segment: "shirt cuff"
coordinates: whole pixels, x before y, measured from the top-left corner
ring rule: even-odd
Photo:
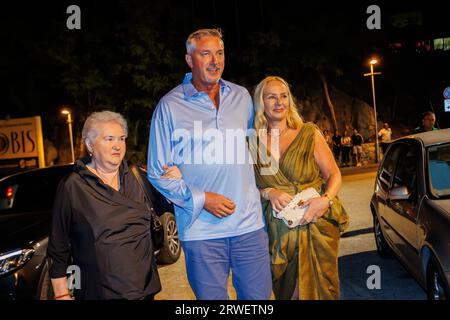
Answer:
[[[195,221],[199,216],[201,212],[203,209],[205,201],[205,192],[192,185],[190,185],[186,184],[189,189],[191,193],[192,205],[193,205],[192,210],[192,215],[191,220],[187,228],[190,228]]]

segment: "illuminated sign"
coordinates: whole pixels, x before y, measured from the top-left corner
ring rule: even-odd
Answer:
[[[22,169],[24,168],[45,167],[43,139],[40,115],[35,117],[0,120],[0,167],[11,167],[16,166]]]

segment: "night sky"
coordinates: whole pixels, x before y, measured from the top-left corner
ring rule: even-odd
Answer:
[[[103,94],[117,104],[140,101],[146,97],[147,109],[151,114],[152,106],[162,95],[181,81],[184,73],[189,71],[184,62],[184,42],[190,32],[202,27],[220,27],[224,33],[227,62],[223,77],[251,88],[267,74],[277,74],[284,77],[293,85],[317,81],[307,60],[323,56],[329,69],[340,72],[329,72],[329,82],[371,104],[370,84],[361,75],[368,71],[367,60],[375,52],[382,61],[379,67],[383,74],[378,81],[381,113],[394,94],[401,92],[409,97],[401,109],[414,109],[418,119],[420,113],[442,103],[442,89],[450,84],[450,51],[437,54],[416,54],[414,48],[415,41],[450,36],[449,24],[450,2],[427,1],[420,5],[404,1],[364,1],[357,4],[347,1],[281,1],[182,1],[40,1],[33,1],[16,1],[1,11],[1,26],[2,49],[0,55],[0,74],[2,81],[2,105],[0,117],[19,117],[40,114],[57,114],[61,104],[83,105],[67,87],[67,67],[52,54],[66,50],[82,61],[81,68],[97,68],[103,72],[103,78],[115,82],[101,88]],[[156,62],[147,67],[159,77],[163,76],[165,83],[151,91],[129,85],[126,77],[116,75],[120,72],[112,70],[112,65],[124,66],[129,56],[119,54],[121,47],[128,45],[127,40],[137,36],[134,32],[139,25],[145,25],[150,31],[154,46],[162,46],[152,57]],[[403,28],[394,28],[392,24],[393,14],[419,12],[422,18],[420,27],[413,24]],[[81,7],[81,30],[66,30],[66,9],[72,3]],[[369,30],[366,26],[367,8],[372,3],[381,7],[381,30]],[[396,55],[392,54],[389,44],[400,42],[413,48]],[[436,110],[442,125],[449,126],[448,115]],[[101,100],[98,104],[108,105],[109,99]],[[71,71],[76,74],[78,66]]]

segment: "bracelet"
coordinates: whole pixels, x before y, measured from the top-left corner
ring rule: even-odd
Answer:
[[[332,206],[334,202],[330,196],[326,193],[325,194],[324,192],[323,197],[326,197],[328,200],[329,207],[330,207]]]
[[[262,198],[266,200],[269,200],[269,192],[274,188],[269,187],[264,189],[263,188],[262,194]]]
[[[56,296],[53,298],[56,300],[67,296],[71,296],[71,294],[70,293],[67,293],[62,295]]]

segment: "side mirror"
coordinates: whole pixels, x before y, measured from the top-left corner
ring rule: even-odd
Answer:
[[[408,189],[406,186],[400,186],[398,187],[392,188],[389,192],[389,199],[392,200],[408,200],[410,196],[410,192],[409,194]]]

